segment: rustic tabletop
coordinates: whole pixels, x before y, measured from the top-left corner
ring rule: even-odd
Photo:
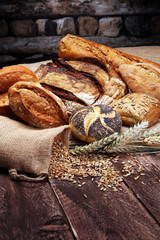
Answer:
[[[4,240],[11,239],[28,239],[32,240],[55,239],[61,239],[70,240],[74,239],[83,240],[118,240],[122,239],[129,240],[156,240],[160,239],[160,154],[135,154],[132,153],[128,154],[117,154],[118,161],[112,162],[114,168],[123,179],[116,188],[108,186],[106,189],[97,184],[96,178],[91,177],[81,178],[79,177],[75,183],[58,179],[52,178],[37,183],[11,180],[6,169],[0,169],[0,239]],[[135,55],[159,62],[158,54],[160,47],[137,47],[133,49],[124,48],[122,50],[131,53],[133,50]]]

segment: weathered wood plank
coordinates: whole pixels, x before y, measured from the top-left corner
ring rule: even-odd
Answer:
[[[35,1],[14,1],[11,5],[11,1],[1,1],[0,13],[2,17],[3,16],[8,13],[8,17],[27,16],[31,16],[34,12],[34,16],[43,17],[47,16],[68,15],[98,15],[98,16],[118,14],[127,14],[131,15],[132,14],[155,13],[159,13],[159,0],[145,1],[133,1],[127,0],[123,1],[113,0],[112,1],[108,0],[104,1],[98,0],[87,1],[85,0],[77,1],[79,0],[69,1],[64,0],[58,1],[59,0]]]
[[[50,180],[52,187],[53,188],[67,216],[70,220],[73,229],[77,236],[77,240],[86,240],[90,239],[94,240],[101,239],[107,239],[118,240],[122,239],[143,240],[141,239],[150,240],[158,240],[160,235],[160,228],[156,221],[149,214],[144,207],[136,198],[127,186],[123,182],[121,185],[121,191],[114,192],[113,190],[107,190],[107,197],[104,196],[102,191],[98,188],[94,182],[89,179],[84,179],[85,183],[82,187],[78,187],[78,186],[72,183],[62,181],[55,179]]]
[[[160,154],[142,155],[136,155],[132,154],[134,155],[122,155],[121,158],[118,163],[118,169],[123,171],[124,167],[124,166],[128,166],[132,165],[132,163],[138,164],[139,167],[132,167],[132,173],[129,177],[124,177],[124,181],[145,206],[148,210],[155,218],[159,223],[160,225]],[[125,174],[127,173],[123,172],[125,176]]]
[[[48,182],[46,181],[40,183],[16,182],[10,180],[8,175],[0,172],[0,239],[6,240],[9,239],[24,239],[34,240],[61,239],[70,240],[74,239],[70,228],[68,222],[65,217],[50,186]]]

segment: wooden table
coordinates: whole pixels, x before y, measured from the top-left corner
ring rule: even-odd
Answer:
[[[144,166],[143,174],[136,169],[129,177],[124,177],[124,181],[121,182],[118,192],[108,188],[104,194],[90,178],[85,178],[85,184],[80,187],[75,184],[57,179],[47,180],[38,183],[20,182],[10,180],[7,171],[1,169],[0,176],[0,239],[4,240],[11,239],[28,239],[32,240],[55,239],[61,239],[70,240],[74,239],[85,240],[118,240],[122,239],[129,240],[156,240],[160,239],[160,154],[140,155],[128,154],[121,154],[118,163],[115,163],[115,167],[123,174],[122,170],[124,165],[129,163],[134,160],[138,161]]]
[[[68,240],[76,239],[81,240],[160,240],[160,154],[148,154],[144,155],[138,154],[120,154],[119,161],[114,164],[116,169],[119,170],[121,175],[125,175],[123,171],[125,164],[130,164],[131,161],[136,161],[143,165],[143,172],[135,168],[131,175],[124,177],[117,192],[108,188],[105,193],[98,188],[95,182],[88,178],[85,179],[85,184],[80,187],[72,182],[62,181],[58,179],[47,180],[37,183],[22,182],[10,180],[7,170],[3,169],[0,170],[0,240],[12,240],[16,239],[29,240],[63,239]],[[159,47],[143,48],[138,47],[133,49],[134,55],[145,57],[151,60],[159,61]],[[124,51],[131,53],[129,49],[124,49]]]

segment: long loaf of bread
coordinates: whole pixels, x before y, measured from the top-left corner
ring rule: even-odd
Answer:
[[[116,49],[85,39],[81,37],[69,34],[67,34],[60,42],[60,46],[59,57],[61,57],[66,59],[70,59],[82,57],[88,56],[86,57],[96,57],[101,60],[107,64],[113,65],[114,68],[118,69],[120,65],[125,64],[146,63],[148,63],[158,68],[160,68],[160,64],[152,62],[148,60],[128,54],[122,52]]]
[[[132,92],[141,93],[154,97],[160,100],[160,64],[138,57],[124,53],[120,51],[110,47],[76,36],[68,34],[61,40],[60,45],[59,57],[66,59],[72,59],[82,57],[95,57],[101,60],[106,64],[111,75],[113,71],[120,75],[127,85]]]

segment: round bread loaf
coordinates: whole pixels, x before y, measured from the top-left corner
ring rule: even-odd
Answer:
[[[31,70],[24,66],[18,65],[13,65],[11,66],[5,67],[1,69],[0,70],[0,93],[4,93],[7,92],[10,87],[15,83],[19,81],[26,81],[39,82],[39,80],[35,73]]]
[[[114,133],[115,132],[119,132],[121,128],[122,124],[121,117],[119,113],[115,111],[112,107],[105,105],[96,105],[94,106],[89,106],[83,107],[74,112],[71,116],[69,120],[69,124],[72,132],[75,137],[81,140],[90,143],[88,142],[93,142],[102,138],[104,138]]]
[[[47,128],[56,127],[67,124],[67,113],[66,108],[64,104],[61,99],[54,94],[49,91],[41,86],[39,83],[27,82],[25,82],[21,81],[16,83],[8,90],[9,105],[12,111],[19,117],[26,122],[36,127],[43,128]]]

